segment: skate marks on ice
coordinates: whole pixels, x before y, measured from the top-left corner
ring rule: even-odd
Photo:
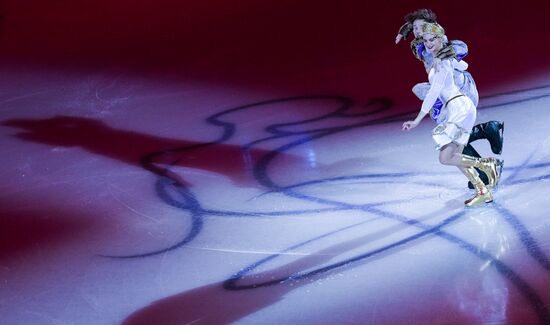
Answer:
[[[256,269],[273,261],[284,254],[350,229],[364,225],[369,220],[338,229],[304,241],[243,268],[223,283],[223,287],[228,290],[245,290],[278,285],[290,282],[297,283],[304,279],[351,267],[356,263],[365,261],[387,253],[429,236],[436,236],[453,244],[457,247],[488,263],[500,274],[516,287],[541,322],[546,323],[550,322],[549,312],[544,302],[533,287],[509,266],[490,253],[471,243],[455,235],[448,233],[444,229],[469,213],[467,210],[452,214],[435,226],[431,226],[405,216],[384,211],[383,208],[392,204],[400,204],[400,199],[387,202],[371,202],[364,204],[353,204],[325,199],[305,194],[303,189],[320,185],[329,185],[334,182],[356,180],[366,181],[373,180],[377,183],[410,183],[410,176],[419,176],[412,173],[389,173],[345,176],[314,180],[283,186],[276,183],[268,173],[268,168],[278,155],[298,146],[356,128],[402,120],[405,116],[386,116],[376,119],[375,114],[387,111],[391,106],[391,101],[384,99],[373,100],[370,104],[379,104],[380,108],[361,114],[344,114],[353,104],[350,98],[321,96],[282,99],[248,105],[224,111],[210,117],[207,122],[215,125],[224,126],[224,136],[217,141],[226,141],[234,131],[235,125],[223,122],[222,117],[237,111],[256,108],[260,106],[297,100],[328,99],[340,101],[340,106],[332,112],[313,119],[265,126],[270,135],[243,145],[245,152],[260,143],[283,138],[290,141],[268,153],[253,165],[252,170],[256,180],[269,190],[264,194],[279,193],[294,198],[329,206],[323,209],[276,212],[257,212],[221,211],[203,209],[184,188],[180,186],[181,199],[187,200],[187,205],[168,195],[168,191],[160,192],[165,202],[190,210],[198,220],[200,216],[257,217],[281,217],[314,212],[320,214],[337,211],[352,210],[394,220],[418,229],[418,233],[387,245],[332,264],[326,264],[317,260],[311,263],[300,263],[300,268],[307,271],[297,272],[257,282],[258,277],[253,274]],[[520,218],[501,205],[495,203],[492,208],[515,230],[526,250],[536,263],[549,270],[549,261],[525,225],[521,223]],[[550,86],[500,94],[486,98],[484,107],[496,107],[527,102],[550,96]],[[542,176],[518,178],[516,172],[550,167],[550,163],[530,163],[527,158],[524,163],[518,166],[506,166],[506,173],[511,175],[502,179],[502,186],[512,186],[516,184],[542,181],[550,175],[547,171]],[[354,117],[350,124],[319,128],[308,128],[308,124],[343,116]],[[197,235],[198,231],[187,236],[180,244],[184,245]],[[158,189],[167,188],[161,185]]]
[[[296,281],[334,271],[348,268],[359,262],[363,262],[430,236],[436,236],[485,261],[490,261],[494,269],[518,288],[541,322],[550,322],[550,316],[544,303],[533,288],[507,265],[479,247],[443,230],[464,217],[469,211],[460,211],[449,216],[434,226],[383,209],[395,204],[401,204],[402,200],[371,202],[364,204],[353,204],[305,194],[307,188],[343,181],[356,181],[392,184],[399,183],[411,184],[411,177],[423,175],[416,173],[385,173],[350,175],[333,178],[310,180],[289,185],[278,184],[268,172],[270,166],[278,157],[297,147],[307,145],[319,140],[356,129],[404,120],[408,114],[391,115],[392,101],[386,98],[376,98],[359,110],[350,98],[324,95],[285,98],[245,105],[223,111],[207,118],[205,122],[222,132],[218,138],[206,143],[188,143],[141,156],[141,166],[158,176],[155,186],[158,197],[166,203],[179,209],[189,218],[191,225],[190,230],[182,239],[166,248],[149,252],[110,257],[127,258],[146,257],[170,251],[186,245],[199,235],[204,226],[203,217],[235,217],[272,218],[315,213],[321,216],[337,211],[355,211],[393,220],[417,228],[417,233],[392,243],[332,264],[314,263],[305,268],[310,270],[281,276],[267,281],[251,282],[247,280],[258,267],[269,263],[286,253],[352,228],[359,227],[368,221],[344,227],[304,241],[243,268],[223,283],[223,287],[228,290],[244,290],[276,285],[291,281]],[[185,181],[171,170],[188,154],[207,148],[218,149],[232,139],[239,127],[238,123],[232,123],[225,119],[238,112],[271,110],[290,102],[316,102],[333,103],[334,109],[314,117],[298,121],[265,125],[265,135],[242,145],[240,149],[244,161],[257,183],[266,189],[263,196],[281,195],[318,204],[323,207],[312,209],[282,211],[256,211],[218,210],[208,208],[209,202],[200,202]],[[548,259],[518,217],[501,205],[493,204],[493,208],[513,227],[529,253],[536,262],[548,270]],[[550,87],[546,86],[495,95],[484,99],[482,108],[496,107],[527,102],[550,96]],[[549,167],[550,163],[531,163],[527,160],[519,166],[506,166],[506,174],[512,175],[502,180],[502,186],[541,181],[548,178],[549,173],[533,177],[518,178],[517,173],[534,169],[540,170]],[[278,145],[275,149],[255,151],[255,146],[266,143],[274,143]],[[21,128],[21,124],[12,121],[5,124]],[[315,265],[322,266],[311,269]]]

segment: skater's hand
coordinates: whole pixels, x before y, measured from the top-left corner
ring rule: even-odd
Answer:
[[[399,34],[398,33],[395,39],[395,44],[398,44],[401,40],[402,38],[403,40],[403,35]]]
[[[403,38],[406,38],[413,28],[411,24],[407,22],[401,26],[396,37],[395,42],[396,44],[400,42]]]
[[[436,57],[443,60],[445,59],[454,58],[458,60],[456,56],[456,54],[454,48],[452,47],[450,42],[449,42],[444,45],[443,46],[437,54]]]
[[[407,131],[411,129],[416,127],[419,124],[414,121],[407,121],[403,123],[402,128],[403,131]]]

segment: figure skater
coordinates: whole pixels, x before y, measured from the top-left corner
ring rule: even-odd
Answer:
[[[423,23],[437,23],[437,18],[434,12],[428,9],[421,9],[405,15],[406,22],[400,29],[396,38],[396,44],[406,37],[412,31],[415,38],[411,43],[411,49],[415,57],[423,62],[426,71],[430,70],[434,57],[429,51],[426,51],[422,38],[420,36]],[[463,152],[464,154],[475,157],[480,157],[480,155],[473,147],[471,143],[480,139],[487,139],[494,154],[502,154],[504,123],[496,121],[488,121],[474,126]],[[457,65],[453,70],[454,83],[459,86],[461,92],[470,98],[477,108],[479,97],[475,82],[469,72]],[[468,48],[466,44],[458,39],[445,43],[437,54],[436,58],[442,59],[453,58],[460,62],[468,53]],[[429,83],[419,83],[413,87],[413,92],[420,100],[424,100],[427,92],[430,87]],[[443,104],[438,98],[430,112],[431,117],[436,123]],[[503,160],[497,159],[498,171],[497,178],[500,178],[503,165]],[[481,178],[487,186],[489,183],[488,176],[482,171],[478,169]],[[473,184],[469,181],[468,188],[474,188]]]
[[[474,157],[462,154],[464,147],[467,143],[476,118],[476,107],[471,99],[463,94],[455,83],[453,73],[454,68],[463,69],[467,68],[467,63],[463,61],[459,62],[455,57],[442,59],[438,58],[438,54],[448,42],[442,27],[436,23],[424,23],[422,27],[421,37],[426,51],[430,53],[434,58],[428,73],[430,87],[423,101],[422,106],[415,120],[403,122],[402,130],[409,130],[416,127],[429,112],[438,98],[444,103],[438,117],[438,124],[432,133],[433,138],[439,151],[439,160],[442,164],[455,166],[459,168],[473,185],[476,190],[475,196],[465,201],[465,205],[470,207],[492,202],[493,198],[489,189],[480,178],[475,168],[479,169],[487,175],[489,188],[494,188],[497,184],[497,163],[495,158],[486,158]]]

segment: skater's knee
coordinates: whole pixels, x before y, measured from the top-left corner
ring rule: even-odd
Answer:
[[[442,157],[441,158],[440,156],[439,161],[442,165],[451,165],[449,161],[449,160],[446,159]]]
[[[444,165],[450,165],[450,161],[448,156],[447,158],[447,155],[446,155],[442,153],[442,154],[439,155],[439,162]]]
[[[453,159],[453,152],[449,150],[450,151],[445,150],[445,151],[440,152],[439,158],[439,162],[444,165],[452,166],[456,165],[455,159]]]

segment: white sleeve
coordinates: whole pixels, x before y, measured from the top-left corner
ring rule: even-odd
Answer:
[[[454,59],[452,59],[452,64],[453,68],[462,71],[464,71],[468,69],[468,63],[465,61],[464,60],[458,61]]]
[[[430,88],[427,93],[422,105],[421,111],[428,114],[440,94],[440,93],[444,86],[445,81],[451,69],[451,65],[449,60],[444,60],[440,62],[439,67],[434,74],[433,79],[430,83]]]

